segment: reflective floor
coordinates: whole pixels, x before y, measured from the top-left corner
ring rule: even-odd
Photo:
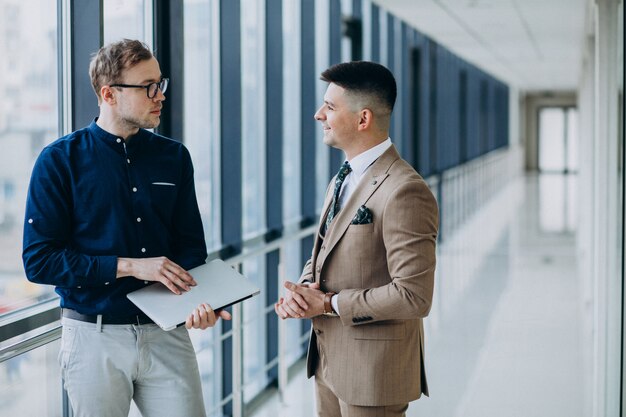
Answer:
[[[590,285],[578,273],[580,258],[576,245],[576,177],[558,175],[526,176],[513,182],[485,204],[452,236],[445,237],[439,246],[437,285],[431,314],[426,320],[426,364],[431,396],[411,403],[407,416],[450,417],[584,417],[591,414],[591,302]],[[284,403],[275,395],[255,412],[253,416],[315,416],[314,385],[301,371],[292,379]]]

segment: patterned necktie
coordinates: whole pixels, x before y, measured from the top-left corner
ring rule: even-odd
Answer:
[[[339,212],[339,196],[342,184],[347,176],[352,170],[347,160],[341,167],[336,177],[335,182],[335,186],[333,196],[328,214],[325,222],[324,229],[324,235],[336,214]]]

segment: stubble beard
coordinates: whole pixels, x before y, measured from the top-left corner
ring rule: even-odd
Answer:
[[[156,120],[151,120],[151,118],[146,117],[142,119],[131,117],[122,117],[121,122],[131,130],[138,129],[150,129],[158,127],[160,123],[160,117],[156,117]]]

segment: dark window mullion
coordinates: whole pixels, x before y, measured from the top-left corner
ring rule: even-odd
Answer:
[[[90,81],[89,72],[89,65],[92,55],[103,45],[103,9],[101,0],[71,0],[71,6],[71,62],[71,88],[72,104],[71,131],[86,127],[99,113],[98,103]]]

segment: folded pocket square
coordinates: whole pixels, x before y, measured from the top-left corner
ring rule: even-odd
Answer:
[[[359,225],[372,223],[373,220],[371,211],[364,205],[362,205],[358,210],[351,222],[351,224]]]

